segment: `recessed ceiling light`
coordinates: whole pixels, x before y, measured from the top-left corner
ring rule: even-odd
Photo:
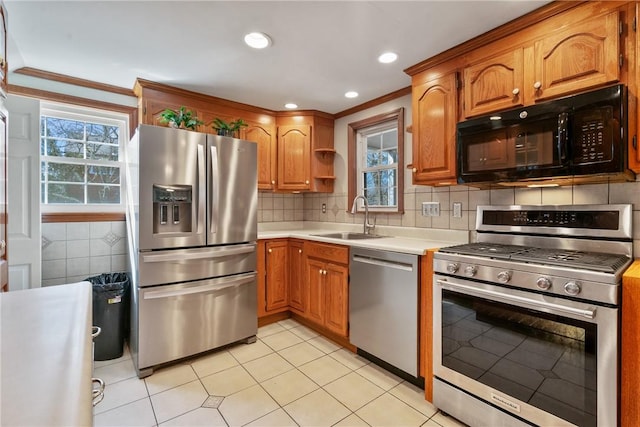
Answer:
[[[258,32],[251,32],[253,33],[246,34],[244,38],[245,43],[252,48],[261,49],[268,47],[271,43],[271,40],[268,35]]]
[[[396,53],[390,52],[385,52],[378,57],[378,61],[382,63],[391,63],[397,60],[398,56]]]
[[[344,96],[348,98],[354,98],[358,96],[358,93],[354,91],[347,91]]]
[[[290,109],[294,109],[298,108],[298,105],[294,103],[287,103],[283,106],[285,106],[285,108]]]

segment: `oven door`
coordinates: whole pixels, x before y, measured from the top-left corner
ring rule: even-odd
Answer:
[[[483,283],[443,276],[435,274],[434,282],[434,376],[496,408],[537,425],[617,426],[618,330],[618,309],[584,303]],[[434,403],[438,406],[437,398],[434,392]]]

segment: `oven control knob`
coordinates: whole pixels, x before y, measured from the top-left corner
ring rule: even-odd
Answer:
[[[497,280],[502,283],[507,283],[510,281],[511,277],[511,273],[508,271],[500,271],[497,276]]]
[[[475,266],[470,265],[465,267],[465,275],[469,277],[474,277],[477,271],[477,267]]]
[[[544,277],[540,277],[539,279],[538,277],[536,284],[539,289],[543,290],[547,290],[551,288],[552,284],[551,280],[548,278]]]
[[[459,264],[457,263],[449,263],[446,268],[448,273],[450,273],[452,274],[457,272],[459,268]]]
[[[575,282],[568,282],[564,284],[564,289],[567,294],[574,296],[579,294],[581,290],[581,288],[579,284]]]

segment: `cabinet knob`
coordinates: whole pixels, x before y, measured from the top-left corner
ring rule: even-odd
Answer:
[[[414,173],[418,172],[417,171],[417,168],[413,168],[412,171]]]
[[[268,249],[268,253],[272,253],[272,249]]]
[[[323,270],[323,275],[326,275],[327,273],[327,271],[325,270]]]
[[[512,92],[514,96],[515,95],[518,95],[520,90],[518,89],[520,88],[514,88]]]
[[[271,182],[272,185],[275,185],[276,183],[275,179],[274,181],[273,179]]]
[[[298,253],[299,251],[299,254],[302,254],[302,249],[299,249]]]
[[[310,181],[308,180],[306,180],[305,183],[307,185],[309,185]]]
[[[322,275],[323,274],[323,270],[321,269],[319,269],[319,274]]]
[[[539,90],[540,89],[542,85],[540,81],[536,81],[533,86],[536,90]]]

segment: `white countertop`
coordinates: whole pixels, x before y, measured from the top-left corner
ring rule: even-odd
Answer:
[[[408,230],[397,227],[379,227],[373,233],[385,236],[381,238],[351,240],[331,238],[316,236],[320,234],[349,231],[354,232],[362,232],[362,226],[355,224],[341,224],[337,225],[322,223],[305,223],[304,228],[298,227],[294,223],[292,228],[279,229],[275,226],[263,226],[258,232],[258,239],[293,238],[297,238],[349,246],[398,252],[419,255],[423,255],[429,249],[468,243],[468,231],[460,230],[441,230],[425,229],[418,231],[414,229]],[[411,233],[417,237],[412,237],[393,235],[393,233]]]
[[[92,425],[92,344],[91,335],[92,313],[92,286],[88,281],[72,284],[9,292],[0,294],[1,341],[0,346],[0,426],[79,426]]]

